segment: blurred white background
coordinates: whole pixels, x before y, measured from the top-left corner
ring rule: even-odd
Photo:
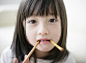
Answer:
[[[86,0],[64,0],[65,5],[67,13],[68,24],[68,28],[67,43],[67,49],[71,52],[75,59],[77,63],[86,63],[86,32],[85,34],[86,30]],[[19,6],[19,4],[21,0],[0,0],[0,56],[2,52],[7,46],[8,46],[12,43],[13,35],[15,26],[16,18],[17,10]]]
[[[86,0],[64,0],[66,8],[68,20],[68,29],[67,44],[67,48],[74,56],[77,62],[82,63],[86,63]]]

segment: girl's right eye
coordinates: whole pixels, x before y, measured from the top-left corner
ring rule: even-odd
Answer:
[[[30,20],[29,22],[30,24],[34,24],[38,22],[34,20]]]

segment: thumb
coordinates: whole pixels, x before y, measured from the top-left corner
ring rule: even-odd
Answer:
[[[18,62],[17,58],[14,58],[13,61],[13,63],[18,63]]]
[[[25,63],[29,63],[29,58],[28,58]],[[28,55],[25,55],[25,59],[27,56]]]

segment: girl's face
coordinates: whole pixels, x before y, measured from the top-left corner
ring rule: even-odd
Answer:
[[[40,42],[38,46],[37,45],[37,50],[45,52],[47,52],[53,49],[54,47],[54,45],[47,40],[51,40],[49,39],[53,40],[55,43],[59,43],[58,42],[61,36],[61,23],[59,15],[56,19],[55,17],[56,16],[54,16],[51,14],[50,14],[47,16],[43,15],[45,16],[37,16],[33,14],[33,15],[27,18],[26,19],[26,36],[29,43],[33,46],[35,45],[38,40],[40,40]]]

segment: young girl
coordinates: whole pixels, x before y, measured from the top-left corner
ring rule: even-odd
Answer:
[[[31,56],[26,62],[27,63],[75,63],[75,60],[74,59],[68,51],[67,51],[66,47],[66,43],[67,27],[67,22],[66,13],[64,5],[63,0],[22,0],[22,1],[19,8],[17,17],[17,21],[15,31],[12,45],[4,51],[1,57],[1,63],[22,63],[22,62],[24,59],[25,55],[26,55],[30,52],[32,48],[36,43],[39,39],[40,42]],[[62,52],[57,49],[49,40],[52,40],[60,46],[64,48],[64,51]]]

